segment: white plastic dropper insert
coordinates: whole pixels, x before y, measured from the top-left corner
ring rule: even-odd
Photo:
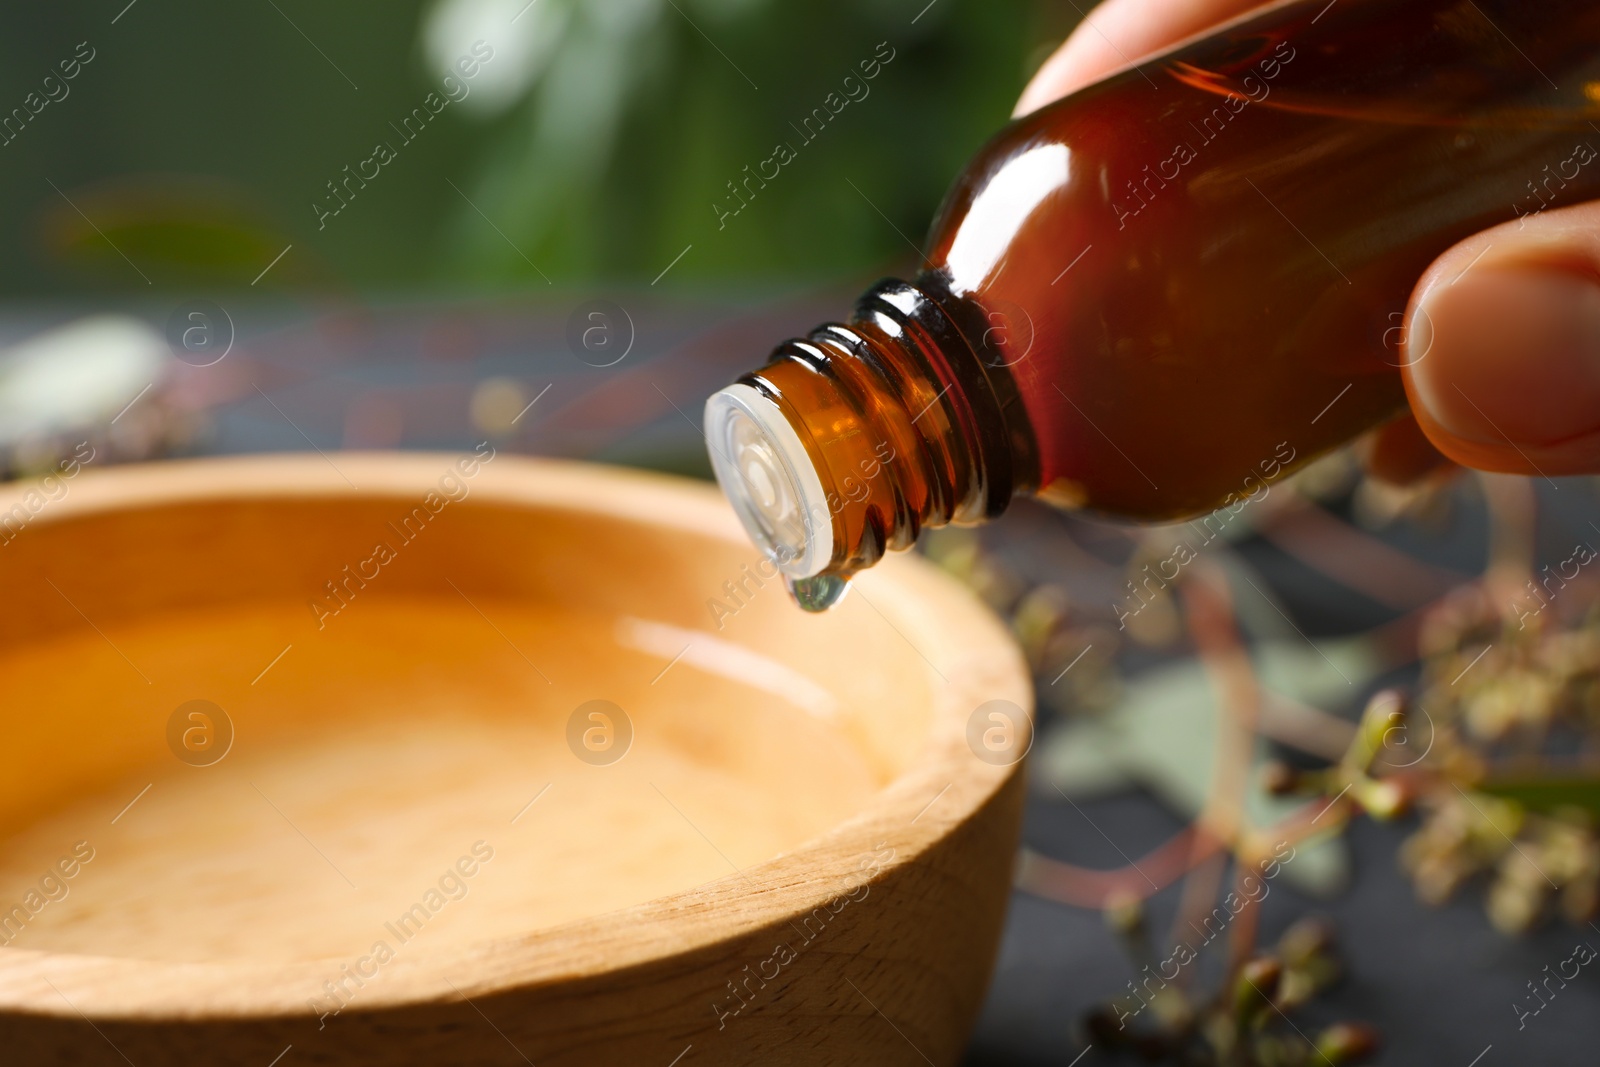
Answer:
[[[750,385],[733,384],[712,395],[705,406],[704,427],[715,477],[753,541],[779,568],[791,585],[816,576],[828,566],[834,551],[832,515],[821,480],[811,458],[796,431],[777,404]]]

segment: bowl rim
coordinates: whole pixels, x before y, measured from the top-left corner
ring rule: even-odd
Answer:
[[[1020,652],[999,620],[962,586],[923,560],[901,553],[857,577],[858,593],[924,660],[933,704],[928,735],[908,766],[873,795],[866,809],[775,857],[703,884],[623,909],[447,948],[398,955],[342,1010],[363,1014],[590,979],[715,946],[799,918],[916,861],[985,806],[1022,769],[1021,761],[1000,766],[976,758],[967,741],[968,718],[984,701],[1007,699],[1032,714],[1032,683]],[[246,960],[187,962],[6,947],[0,951],[0,1012],[87,1018],[216,1020],[315,1016],[310,1004],[342,956],[253,963]],[[90,515],[203,502],[326,499],[415,501],[461,453],[317,452],[175,460],[82,471],[67,493],[33,518],[39,532]],[[662,525],[754,552],[730,507],[716,488],[687,478],[605,465],[507,454],[481,469],[473,480],[472,501],[539,510],[574,510],[619,520]],[[36,483],[0,485],[0,512],[6,511]]]

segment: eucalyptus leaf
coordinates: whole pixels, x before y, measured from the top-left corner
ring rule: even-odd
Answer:
[[[1210,791],[1216,764],[1218,705],[1212,683],[1199,659],[1188,659],[1157,667],[1127,682],[1121,703],[1103,718],[1062,722],[1044,733],[1035,756],[1034,772],[1044,784],[1073,797],[1102,795],[1135,785],[1145,788],[1185,819],[1197,815]],[[1300,640],[1263,643],[1251,651],[1258,680],[1265,687],[1306,704],[1326,706],[1355,695],[1383,666],[1367,642],[1357,638],[1311,646]],[[1299,846],[1295,860],[1284,868],[1285,877],[1305,891],[1326,895],[1344,886],[1349,873],[1349,855],[1341,838],[1333,837]],[[1254,827],[1270,825],[1291,813],[1305,800],[1270,796],[1260,787],[1257,769],[1270,753],[1265,741],[1258,741],[1246,793],[1246,816]]]

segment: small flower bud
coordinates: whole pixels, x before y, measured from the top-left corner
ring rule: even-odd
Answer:
[[[1378,754],[1388,746],[1397,734],[1403,739],[1406,719],[1407,700],[1399,690],[1387,689],[1379,692],[1370,699],[1364,711],[1355,736],[1343,762],[1352,772],[1365,773]]]
[[[1335,944],[1335,931],[1331,922],[1325,918],[1314,916],[1297,920],[1284,933],[1278,941],[1278,950],[1289,967],[1303,967],[1328,955]]]
[[[1103,915],[1108,927],[1115,933],[1126,939],[1139,939],[1145,932],[1145,919],[1143,903],[1136,895],[1119,893],[1112,896],[1104,906]]]
[[[1378,1032],[1373,1028],[1362,1024],[1340,1023],[1325,1029],[1316,1042],[1316,1048],[1321,1057],[1335,1065],[1350,1064],[1375,1054],[1380,1044]]]
[[[1243,1021],[1257,1011],[1269,1005],[1277,992],[1282,974],[1281,962],[1271,957],[1256,957],[1243,965],[1235,986],[1234,999],[1235,1014]]]
[[[1353,783],[1350,795],[1372,818],[1385,821],[1396,818],[1405,813],[1409,806],[1409,795],[1399,781],[1392,779],[1378,779],[1362,778]]]

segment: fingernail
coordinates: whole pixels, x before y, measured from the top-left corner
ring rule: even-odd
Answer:
[[[1591,275],[1546,264],[1479,264],[1449,282],[1438,283],[1421,297],[1409,323],[1407,344],[1410,384],[1421,415],[1431,427],[1468,444],[1536,451],[1600,432],[1600,281]]]

